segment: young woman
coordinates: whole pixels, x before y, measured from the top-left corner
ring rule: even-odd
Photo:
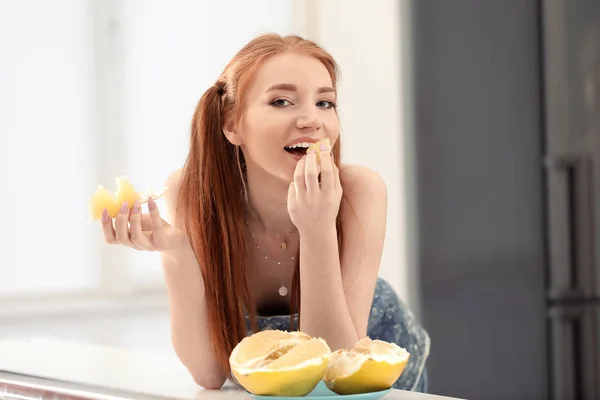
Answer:
[[[272,34],[255,38],[234,57],[217,80],[201,97],[192,120],[190,151],[185,165],[167,180],[165,220],[161,218],[155,202],[149,201],[149,215],[141,215],[139,204],[125,204],[113,223],[105,211],[102,226],[107,242],[161,253],[170,300],[172,342],[176,353],[200,387],[219,389],[230,375],[228,358],[234,346],[245,336],[262,329],[297,330],[326,339],[331,349],[350,348],[363,336],[395,342],[411,353],[410,361],[394,388],[426,391],[425,361],[429,353],[429,337],[386,282],[378,277],[385,232],[387,201],[386,186],[378,174],[362,166],[340,164],[340,124],[336,108],[337,66],[329,54],[313,42],[294,36],[282,37]],[[307,154],[308,145],[328,137],[332,146],[325,144]]]

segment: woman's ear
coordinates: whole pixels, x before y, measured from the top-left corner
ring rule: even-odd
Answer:
[[[223,133],[232,145],[239,146],[242,144],[241,137],[236,126],[235,122],[233,118],[229,118],[223,125]]]

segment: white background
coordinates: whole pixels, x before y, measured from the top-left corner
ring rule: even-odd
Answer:
[[[417,301],[411,269],[411,210],[409,124],[404,101],[410,88],[404,83],[401,11],[397,2],[382,0],[370,2],[331,0],[322,2],[294,0],[249,1],[66,0],[49,2],[42,0],[0,0],[0,181],[2,185],[0,203],[4,228],[0,231],[0,315],[26,302],[30,311],[61,309],[93,299],[142,297],[152,293],[165,293],[158,255],[104,245],[98,223],[87,224],[87,201],[98,183],[114,189],[114,177],[128,174],[138,190],[158,189],[173,170],[181,166],[187,153],[191,116],[199,98],[239,48],[256,35],[267,32],[299,33],[319,42],[337,58],[342,74],[339,99],[345,162],[364,164],[377,171],[385,178],[389,193],[387,238],[380,272],[409,304]]]

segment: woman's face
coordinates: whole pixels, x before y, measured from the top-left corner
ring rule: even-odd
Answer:
[[[307,144],[326,138],[330,139],[332,147],[339,137],[339,119],[335,108],[336,96],[330,75],[324,65],[316,59],[309,56],[289,52],[274,56],[268,60],[259,68],[244,97],[242,114],[237,130],[249,173],[252,168],[260,174],[266,173],[289,182],[293,179],[293,175],[297,162],[305,152]]]

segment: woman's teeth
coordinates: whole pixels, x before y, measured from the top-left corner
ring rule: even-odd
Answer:
[[[313,143],[308,142],[301,142],[289,146],[285,146],[290,148],[301,147],[307,148]]]
[[[291,153],[296,154],[305,154],[307,149],[312,144],[307,142],[303,142],[301,143],[297,143],[293,145],[289,146],[285,146],[285,150]]]

